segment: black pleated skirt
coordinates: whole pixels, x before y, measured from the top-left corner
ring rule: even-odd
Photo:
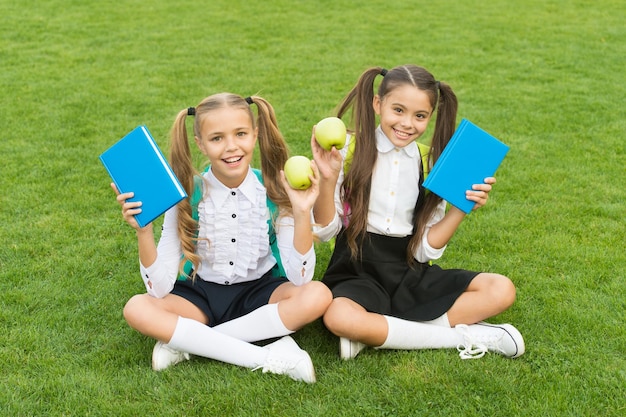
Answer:
[[[331,289],[334,297],[346,297],[361,305],[368,311],[414,321],[426,321],[434,319],[447,312],[457,299],[466,289],[478,272],[456,269],[443,269],[436,265],[422,264],[417,263],[411,268],[407,262],[406,251],[411,236],[402,238],[385,236],[372,233],[368,233],[364,241],[361,260],[353,261],[343,233],[340,233],[336,241],[334,252],[322,281]]]

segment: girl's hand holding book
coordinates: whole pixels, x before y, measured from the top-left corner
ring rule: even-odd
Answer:
[[[466,197],[467,199],[476,203],[472,210],[475,210],[485,205],[489,197],[489,193],[492,189],[492,185],[496,183],[495,177],[489,177],[484,180],[485,182],[481,184],[475,184],[472,186],[472,190],[468,190],[466,193]]]
[[[132,202],[126,200],[133,198],[134,193],[130,192],[126,193],[119,193],[114,183],[110,183],[112,188],[116,194],[116,199],[122,208],[122,215],[125,221],[132,227],[137,230],[141,229],[134,216],[141,213],[142,202],[138,201]],[[150,224],[145,227],[150,227],[151,223]]]

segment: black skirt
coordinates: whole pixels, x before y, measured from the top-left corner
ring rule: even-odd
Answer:
[[[478,273],[459,269],[451,269],[445,270],[436,265],[416,263],[413,267],[409,266],[406,257],[406,251],[411,236],[402,238],[385,236],[367,232],[362,248],[362,258],[354,262],[350,257],[350,252],[342,231],[337,238],[334,251],[322,281],[331,289],[334,297],[346,297],[361,305],[368,311],[414,321],[426,321],[434,319],[446,313]]]

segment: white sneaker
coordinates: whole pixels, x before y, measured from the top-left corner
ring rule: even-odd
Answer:
[[[270,372],[276,374],[283,374],[288,376],[297,381],[303,381],[307,383],[316,383],[315,371],[310,357],[307,352],[299,348],[296,342],[290,336],[286,336],[264,347],[269,348],[269,354],[264,364],[254,370],[262,368],[263,373]]]
[[[368,346],[358,341],[353,341],[347,338],[341,337],[339,338],[340,344],[340,355],[341,359],[347,360],[355,358],[363,349]]]
[[[525,351],[525,346],[523,338],[520,332],[513,326],[509,324],[499,324],[497,325],[481,322],[471,325],[460,324],[455,327],[463,334],[465,340],[464,343],[457,346],[461,359],[474,359],[483,357],[487,351],[497,353],[510,358],[515,358],[521,356]]]
[[[155,345],[153,349],[152,358],[152,366],[153,370],[158,371],[163,370],[169,367],[186,360],[190,360],[190,356],[188,353],[175,350],[171,348],[167,345],[159,341]]]

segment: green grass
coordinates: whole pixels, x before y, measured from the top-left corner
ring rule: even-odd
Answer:
[[[511,416],[620,416],[625,414],[626,359],[625,144],[626,7],[622,1],[466,1],[416,2],[286,1],[246,2],[238,0],[185,3],[164,1],[0,1],[0,152],[2,156],[0,208],[0,416],[204,415],[263,416],[412,416],[416,415]],[[467,117],[511,146],[488,205],[465,220],[441,261],[444,266],[495,271],[511,276],[519,289],[516,305],[493,320],[514,323],[526,337],[527,353],[514,361],[491,355],[477,361],[461,361],[454,351],[382,352],[367,350],[352,362],[338,359],[337,341],[317,321],[294,335],[299,343],[311,353],[319,380],[313,386],[200,358],[156,374],[148,364],[153,342],[127,327],[120,312],[128,297],[144,290],[139,275],[134,233],[122,220],[97,155],[135,126],[146,123],[164,149],[175,113],[215,92],[231,91],[245,96],[258,93],[272,102],[293,153],[310,154],[308,142],[312,125],[331,112],[365,67],[376,65],[390,67],[406,63],[421,64],[452,85],[460,100],[459,117]],[[318,279],[328,259],[328,247],[320,244]]]

